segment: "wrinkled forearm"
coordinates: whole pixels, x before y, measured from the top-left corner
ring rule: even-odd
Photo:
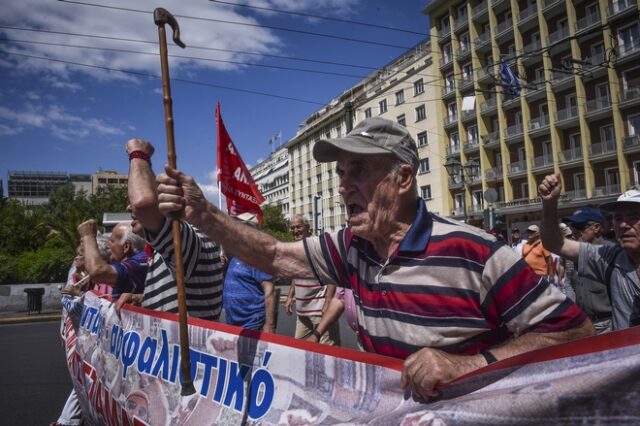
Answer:
[[[591,336],[596,333],[590,320],[586,319],[583,323],[571,329],[562,332],[542,333],[526,333],[520,336],[503,346],[489,349],[498,360],[514,356],[526,352],[575,340]]]

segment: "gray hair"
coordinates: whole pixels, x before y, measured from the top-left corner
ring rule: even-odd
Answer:
[[[109,259],[110,253],[107,247],[107,243],[109,242],[109,234],[101,234],[96,237],[96,240],[99,254],[103,260],[108,261]]]
[[[121,222],[117,225],[123,227],[123,235],[121,239],[120,244],[125,244],[125,242],[129,242],[133,249],[135,253],[140,252],[144,250],[147,243],[145,239],[134,233],[130,222]]]
[[[298,214],[293,215],[291,219],[290,218],[290,223],[296,220],[301,220],[305,226],[310,226],[310,223],[308,219],[302,214],[298,213]]]

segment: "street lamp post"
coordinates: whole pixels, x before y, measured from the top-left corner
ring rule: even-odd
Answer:
[[[466,188],[467,184],[472,182],[478,175],[480,166],[478,161],[474,159],[470,160],[463,166],[458,159],[450,157],[444,164],[448,174],[451,178],[455,178],[456,176],[460,176],[462,180],[464,190],[462,200],[463,207],[464,221],[466,223],[468,219],[466,204]]]

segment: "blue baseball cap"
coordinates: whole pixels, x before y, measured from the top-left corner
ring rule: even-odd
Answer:
[[[575,223],[579,223],[594,222],[602,224],[604,223],[605,219],[603,215],[599,209],[590,207],[585,207],[578,210],[574,211],[572,215],[562,218],[562,222]]]

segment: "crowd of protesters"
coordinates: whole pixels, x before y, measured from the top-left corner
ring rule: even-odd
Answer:
[[[252,220],[230,217],[207,201],[194,179],[170,167],[156,177],[151,166],[154,147],[148,142],[134,138],[125,145],[130,164],[129,193],[132,221],[117,225],[108,240],[109,261],[100,252],[96,223],[92,219],[78,226],[84,262],[74,277],[107,286],[118,309],[129,303],[167,312],[177,312],[177,293],[175,283],[175,255],[171,241],[171,219],[180,214],[188,315],[218,321],[224,309],[227,323],[275,333],[274,277],[292,280],[284,309],[291,315],[294,302],[297,314],[296,339],[339,345],[338,319],[344,311],[349,325],[357,334],[358,346],[363,350],[405,360],[400,384],[419,402],[438,396],[437,386],[486,365],[520,353],[640,323],[640,280],[636,271],[640,264],[640,191],[630,191],[600,208],[583,208],[561,219],[557,216],[561,177],[549,174],[538,186],[543,205],[542,222],[527,225],[525,240],[514,227],[510,240],[428,211],[418,195],[416,177],[419,162],[415,142],[404,126],[377,117],[364,120],[343,138],[317,141],[312,152],[318,162],[335,162],[340,191],[348,213],[348,226],[337,232],[311,236],[306,218],[296,215],[290,223],[295,242],[281,242],[260,230]],[[605,242],[607,214],[611,215],[616,242]],[[56,424],[75,424],[61,418]]]

